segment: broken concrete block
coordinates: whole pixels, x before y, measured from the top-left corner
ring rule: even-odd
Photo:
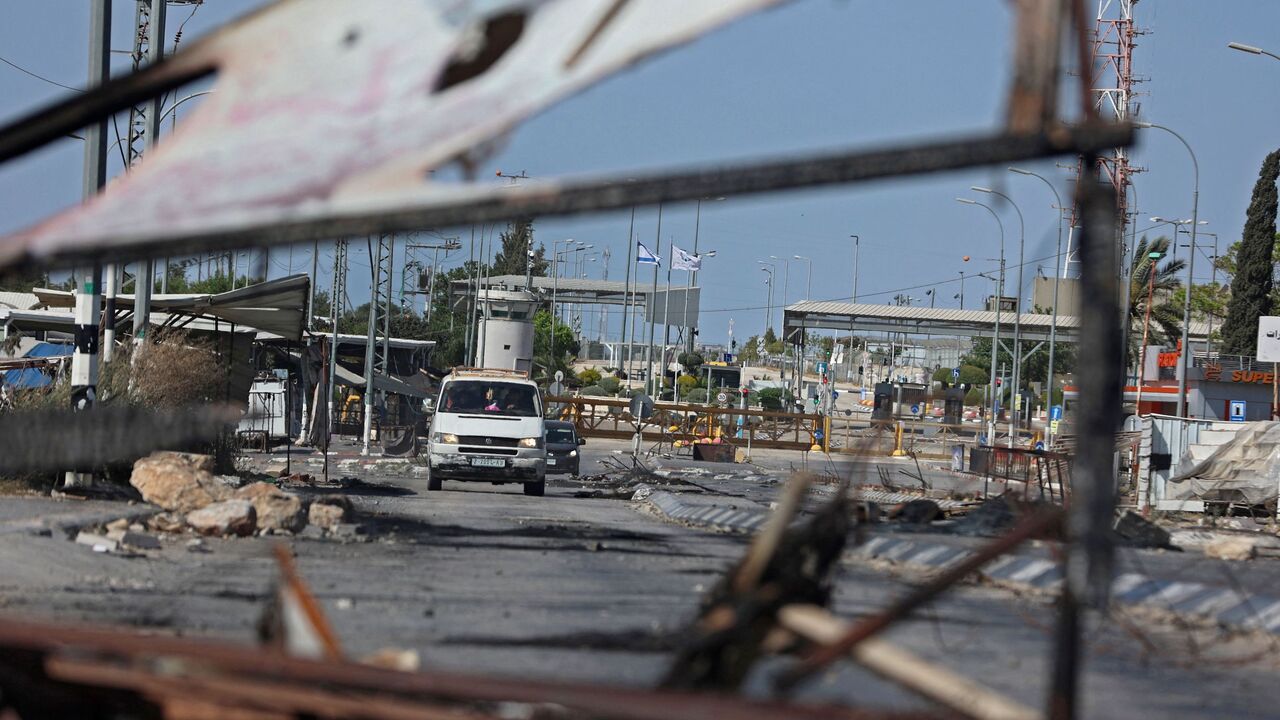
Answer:
[[[125,529],[129,526],[130,522],[127,518],[121,518],[110,522],[105,525],[105,529],[108,531],[119,529],[121,530]]]
[[[1171,535],[1167,530],[1144,518],[1139,514],[1130,510],[1125,512],[1116,522],[1114,529],[1123,544],[1134,547],[1149,548],[1171,548]]]
[[[235,492],[235,497],[248,500],[254,505],[257,527],[261,530],[284,530],[295,532],[301,529],[306,523],[306,517],[301,499],[294,495],[285,492],[270,483],[256,482],[245,486]]]
[[[118,550],[119,546],[118,542],[103,535],[81,531],[77,535],[75,541],[78,544],[89,546],[96,552],[113,552]]]
[[[323,539],[325,536],[325,531],[323,527],[313,524],[307,526],[297,535],[300,537],[310,539]]]
[[[252,502],[242,499],[231,499],[217,502],[187,514],[186,521],[194,529],[203,535],[220,536],[232,535],[247,536],[254,532],[256,525],[256,514]]]
[[[331,529],[343,523],[349,513],[341,506],[315,502],[310,506],[308,516],[309,523],[320,528]]]
[[[231,496],[231,489],[212,475],[213,460],[210,456],[171,452],[157,452],[135,462],[129,483],[139,490],[145,500],[169,511],[190,512]]]
[[[129,547],[142,550],[156,550],[161,549],[161,544],[158,539],[153,536],[143,533],[126,530],[119,539],[120,544]]]
[[[358,524],[352,523],[340,523],[333,526],[330,530],[330,534],[335,538],[352,540],[357,538],[364,533],[364,528]]]
[[[362,657],[358,662],[368,665],[405,672],[417,672],[421,667],[421,660],[417,650],[389,647],[380,649],[369,655]]]
[[[185,529],[186,525],[181,515],[176,513],[166,513],[158,513],[147,520],[147,527],[152,530],[157,532],[172,533],[180,533]]]
[[[1204,551],[1206,556],[1219,559],[1233,561],[1242,561],[1251,559],[1256,556],[1256,547],[1257,541],[1251,538],[1222,538],[1211,541],[1205,546]]]

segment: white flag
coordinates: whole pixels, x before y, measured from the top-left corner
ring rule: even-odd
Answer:
[[[673,252],[672,265],[672,270],[700,271],[701,257],[696,255],[691,254],[681,249],[677,246],[672,245]]]
[[[642,243],[637,243],[638,246],[636,260],[637,264],[649,264],[661,266],[660,258],[655,255]]]

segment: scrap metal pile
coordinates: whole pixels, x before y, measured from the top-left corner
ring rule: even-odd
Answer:
[[[632,63],[780,0],[731,0],[695,4],[677,0],[511,0],[504,2],[286,0],[270,6],[133,75],[113,80],[0,129],[0,161],[12,159],[145,99],[216,73],[217,91],[155,155],[92,201],[0,242],[0,266],[81,265],[143,257],[571,213],[906,176],[1047,157],[1079,155],[1089,170],[1100,152],[1130,143],[1131,127],[1100,124],[1084,89],[1080,125],[1062,125],[1056,105],[1064,38],[1076,38],[1075,55],[1087,59],[1082,0],[1015,3],[1018,20],[1007,128],[994,134],[883,149],[815,154],[655,173],[547,183],[511,189],[475,184],[444,188],[426,180],[430,171],[456,161],[471,169],[489,144],[530,114]],[[746,555],[708,595],[660,690],[501,679],[448,672],[397,672],[342,660],[330,642],[315,660],[213,641],[8,620],[0,621],[0,705],[23,717],[351,717],[390,718],[585,717],[636,719],[878,717],[873,711],[790,702],[787,695],[836,659],[851,657],[957,713],[975,717],[1037,717],[1036,713],[877,641],[875,636],[1022,540],[1059,530],[1065,518],[1058,510],[1028,516],[1011,532],[882,611],[847,628],[824,611],[833,570],[851,530],[847,493],[840,492],[806,524],[788,529],[807,481],[796,479],[782,506]],[[1120,398],[1116,203],[1110,190],[1083,176],[1076,197],[1082,277],[1081,392],[1078,449],[1067,534],[1070,539],[1047,716],[1075,716],[1082,602],[1105,609],[1111,572],[1114,479],[1111,464]],[[777,700],[746,700],[732,695],[763,656],[780,651],[800,653],[775,680]],[[325,636],[314,602],[285,562],[283,625],[300,622]],[[85,422],[82,437],[114,437],[108,423]]]

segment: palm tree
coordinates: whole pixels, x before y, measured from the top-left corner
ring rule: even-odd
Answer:
[[[1182,308],[1171,299],[1182,286],[1177,276],[1185,269],[1185,261],[1181,259],[1168,260],[1162,265],[1148,256],[1152,253],[1159,253],[1162,259],[1168,256],[1170,240],[1163,236],[1149,242],[1144,235],[1136,247],[1131,261],[1129,317],[1129,351],[1132,358],[1139,357],[1149,292],[1152,298],[1148,344],[1173,346],[1181,335],[1182,323]],[[1154,286],[1150,285],[1154,272]]]

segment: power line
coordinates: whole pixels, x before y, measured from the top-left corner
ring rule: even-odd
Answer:
[[[42,81],[59,87],[77,92],[83,92],[82,89],[69,86],[40,75],[17,64],[1,56],[0,61],[25,74]]]

